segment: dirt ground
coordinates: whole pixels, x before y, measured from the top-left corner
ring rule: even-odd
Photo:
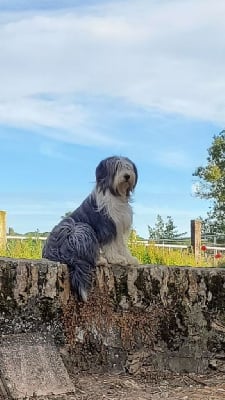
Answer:
[[[157,377],[132,377],[122,374],[115,375],[103,374],[82,374],[80,373],[73,378],[76,394],[60,397],[60,399],[71,400],[159,400],[163,399],[176,400],[219,400],[225,399],[225,373],[215,373],[205,376],[191,374],[187,375],[169,375],[160,379]]]
[[[193,374],[177,375],[168,374],[162,377],[149,375],[136,377],[123,374],[92,374],[80,372],[70,378],[74,382],[75,393],[56,396],[35,396],[28,399],[39,400],[161,400],[165,399],[172,400],[225,400],[225,373],[213,373],[206,375],[197,375]],[[7,400],[6,397],[0,396],[0,400]]]

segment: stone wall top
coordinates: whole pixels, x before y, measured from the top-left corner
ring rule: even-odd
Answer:
[[[95,369],[121,369],[133,373],[147,366],[151,369],[162,370],[204,372],[210,367],[223,369],[225,357],[225,269],[211,268],[169,267],[154,265],[141,265],[137,267],[106,266],[97,268],[92,290],[87,303],[78,303],[70,293],[67,266],[45,260],[25,260],[0,258],[0,336],[28,332],[46,332],[51,334],[71,367]]]

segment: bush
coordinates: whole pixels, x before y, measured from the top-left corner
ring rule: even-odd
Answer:
[[[225,267],[225,259],[214,260],[210,257],[206,257],[202,256],[201,261],[197,264],[191,248],[185,249],[164,248],[155,246],[154,243],[147,245],[137,242],[129,244],[130,249],[133,256],[137,257],[141,264],[184,266],[214,266]],[[18,239],[12,239],[7,241],[6,251],[0,250],[0,256],[3,256],[15,258],[38,259],[42,257],[43,240],[29,238],[24,240]]]

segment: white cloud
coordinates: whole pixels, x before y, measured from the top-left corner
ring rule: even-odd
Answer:
[[[157,152],[153,155],[154,159],[161,165],[165,166],[169,168],[180,168],[185,169],[190,167],[190,164],[192,167],[192,162],[184,151],[180,150],[172,150],[164,149],[166,150],[161,150]]]
[[[40,134],[58,140],[71,143],[85,143],[91,145],[103,145],[122,144],[119,140],[104,135],[95,131],[95,127],[90,127],[90,122],[92,114],[81,105],[72,103],[61,99],[49,100],[43,98],[39,98],[19,97],[0,102],[0,123],[16,127],[28,129],[34,129]]]
[[[85,123],[86,116],[84,111],[78,105],[69,105],[61,104],[56,101],[47,101],[44,99],[20,98],[19,97],[0,103],[0,118],[2,122],[6,124],[9,123],[21,126],[28,127],[33,125],[36,126],[41,125],[46,127],[59,128],[63,129],[68,128],[72,129],[74,126]]]
[[[169,2],[140,0],[130,0],[92,7],[85,6],[58,12],[37,11],[28,13],[10,14],[0,17],[0,41],[1,51],[0,74],[0,123],[23,126],[31,128],[44,127],[43,134],[61,140],[84,143],[93,138],[93,143],[109,145],[114,142],[107,133],[96,134],[96,121],[88,106],[81,106],[77,99],[79,95],[90,96],[104,96],[122,100],[147,110],[154,109],[164,112],[199,118],[224,124],[225,96],[224,64],[225,60],[225,27],[224,23],[225,5],[224,0],[217,0],[216,5],[210,0],[174,0]],[[56,96],[56,101],[50,102],[33,96],[45,93],[50,93]],[[70,94],[76,94],[76,101]],[[53,128],[55,132],[50,132],[48,128]],[[98,115],[99,120],[105,115]],[[60,99],[67,99],[64,103]]]
[[[55,144],[55,142],[42,142],[40,145],[40,154],[41,154],[47,157],[54,158],[61,160],[68,161],[72,161],[72,158],[65,154],[60,151]]]

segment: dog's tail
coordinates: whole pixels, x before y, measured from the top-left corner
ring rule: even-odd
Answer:
[[[93,273],[96,267],[96,263],[99,255],[99,245],[94,231],[91,226],[85,223],[75,222],[73,218],[69,217],[64,219],[57,225],[53,229],[44,245],[42,256],[45,258],[67,264],[69,269],[71,289],[73,294],[77,295],[78,299],[83,301],[87,301],[87,296],[91,286]]]
[[[71,289],[73,293],[73,294],[77,295],[78,299],[83,301],[85,302],[87,301],[88,291],[89,291],[91,287],[92,279],[93,269],[91,264],[83,260],[76,260],[74,264],[73,265],[69,264],[68,265],[70,276]]]

